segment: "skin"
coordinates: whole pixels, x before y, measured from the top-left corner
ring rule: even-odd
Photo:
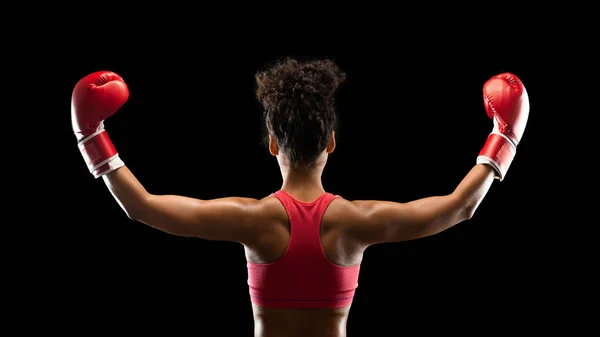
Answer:
[[[238,242],[244,246],[247,259],[255,263],[266,263],[275,261],[283,255],[288,245],[290,230],[287,214],[281,203],[271,196],[260,199],[233,197],[209,200],[202,200],[174,195],[158,195],[149,193],[127,167],[124,166],[103,176],[103,180],[115,199],[130,218],[170,234],[214,240]],[[337,265],[350,266],[360,263],[366,248],[375,244],[406,241],[437,234],[463,221],[470,219],[488,191],[494,180],[494,171],[489,165],[477,164],[469,171],[452,193],[420,199],[405,203],[370,200],[359,200],[351,201],[340,198],[333,200],[323,216],[321,227],[321,244],[330,261]],[[350,306],[338,309],[270,309],[253,305],[255,327],[254,337],[289,336],[330,336],[341,337],[346,336],[346,327]],[[277,158],[283,179],[282,189],[298,200],[308,202],[312,201],[325,192],[321,178],[328,156],[336,148],[334,132],[326,149],[320,156],[312,169],[301,172],[290,170],[286,159],[271,135],[269,149],[271,154]]]

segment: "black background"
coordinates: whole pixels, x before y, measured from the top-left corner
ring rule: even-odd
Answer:
[[[61,107],[59,141],[63,154],[50,215],[56,222],[47,231],[49,247],[38,272],[48,281],[41,291],[48,307],[63,308],[51,324],[104,331],[154,329],[164,326],[202,335],[210,329],[237,336],[252,336],[253,325],[243,247],[239,244],[171,236],[128,219],[100,180],[88,173],[70,129],[68,106],[72,88],[81,77],[101,69],[119,73],[130,87],[130,100],[104,124],[123,161],[151,193],[183,195],[205,199],[233,196],[260,198],[280,188],[282,182],[277,163],[265,148],[260,106],[254,96],[254,73],[280,57],[332,58],[348,75],[338,94],[339,125],[336,151],[330,156],[323,178],[325,189],[351,200],[374,199],[403,202],[452,192],[472,166],[493,125],[483,108],[482,85],[490,77],[506,71],[516,74],[526,85],[531,103],[529,123],[505,181],[495,182],[473,218],[440,234],[415,241],[369,247],[365,254],[357,291],[348,324],[348,336],[369,336],[431,331],[473,332],[479,335],[520,330],[534,332],[555,323],[541,318],[561,296],[548,297],[541,271],[550,263],[543,232],[548,232],[549,221],[541,221],[539,213],[541,159],[534,153],[541,141],[541,97],[548,96],[545,54],[558,47],[535,35],[515,40],[510,47],[494,45],[475,36],[439,31],[426,37],[388,30],[385,34],[360,34],[342,39],[320,35],[266,36],[259,31],[234,36],[161,34],[159,30],[139,34],[139,38],[108,37],[100,31],[89,32],[61,56]],[[545,115],[552,109],[545,103]]]

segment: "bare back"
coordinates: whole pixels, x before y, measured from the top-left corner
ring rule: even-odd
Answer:
[[[283,336],[332,336],[339,337],[346,336],[346,327],[350,306],[337,309],[282,309],[266,308],[253,304],[253,308],[256,337]],[[337,198],[332,201],[323,216],[321,224],[321,242],[324,252],[332,263],[343,266],[351,266],[361,263],[364,247],[346,238],[344,227],[348,219],[352,218],[353,212],[358,212],[351,202],[341,198]],[[268,263],[273,262],[281,258],[287,249],[290,237],[290,226],[287,213],[280,201],[273,197],[267,197],[262,200],[264,212],[273,220],[271,224],[264,224],[269,229],[264,231],[256,247],[245,246],[246,256],[249,261],[255,263]],[[315,199],[320,195],[315,193],[304,195],[300,193],[289,193],[301,201],[308,202]]]

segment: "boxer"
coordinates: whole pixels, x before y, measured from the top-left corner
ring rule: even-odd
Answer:
[[[346,76],[331,60],[320,60],[301,63],[293,59],[287,59],[256,75],[257,87],[256,96],[264,108],[264,117],[268,132],[268,151],[276,157],[284,181],[280,189],[261,199],[234,197],[204,200],[175,195],[159,195],[147,191],[120,158],[104,127],[104,121],[119,110],[129,99],[128,87],[122,77],[111,71],[98,71],[82,78],[75,86],[72,96],[72,126],[82,155],[92,176],[102,179],[114,198],[129,218],[171,234],[215,240],[238,242],[244,246],[247,261],[249,292],[254,315],[254,336],[346,336],[346,323],[356,288],[363,254],[366,248],[374,244],[406,241],[433,235],[471,218],[494,182],[505,179],[525,129],[529,112],[529,100],[524,84],[512,73],[503,73],[490,78],[483,86],[484,109],[494,125],[473,166],[451,193],[424,198],[405,203],[371,200],[348,200],[325,191],[321,178],[328,156],[336,147],[335,134],[336,112],[334,106],[335,93]]]

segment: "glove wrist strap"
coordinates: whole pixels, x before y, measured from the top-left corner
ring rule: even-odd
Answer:
[[[119,167],[124,165],[121,159],[119,159],[118,154],[108,135],[104,129],[101,129],[83,139],[79,142],[78,146],[83,157],[90,172],[97,178]]]
[[[487,164],[493,167],[496,171],[496,178],[502,181],[504,178],[513,160],[516,153],[516,145],[507,137],[501,134],[495,133],[491,133],[488,138],[484,146],[480,152],[476,160],[477,164]]]

